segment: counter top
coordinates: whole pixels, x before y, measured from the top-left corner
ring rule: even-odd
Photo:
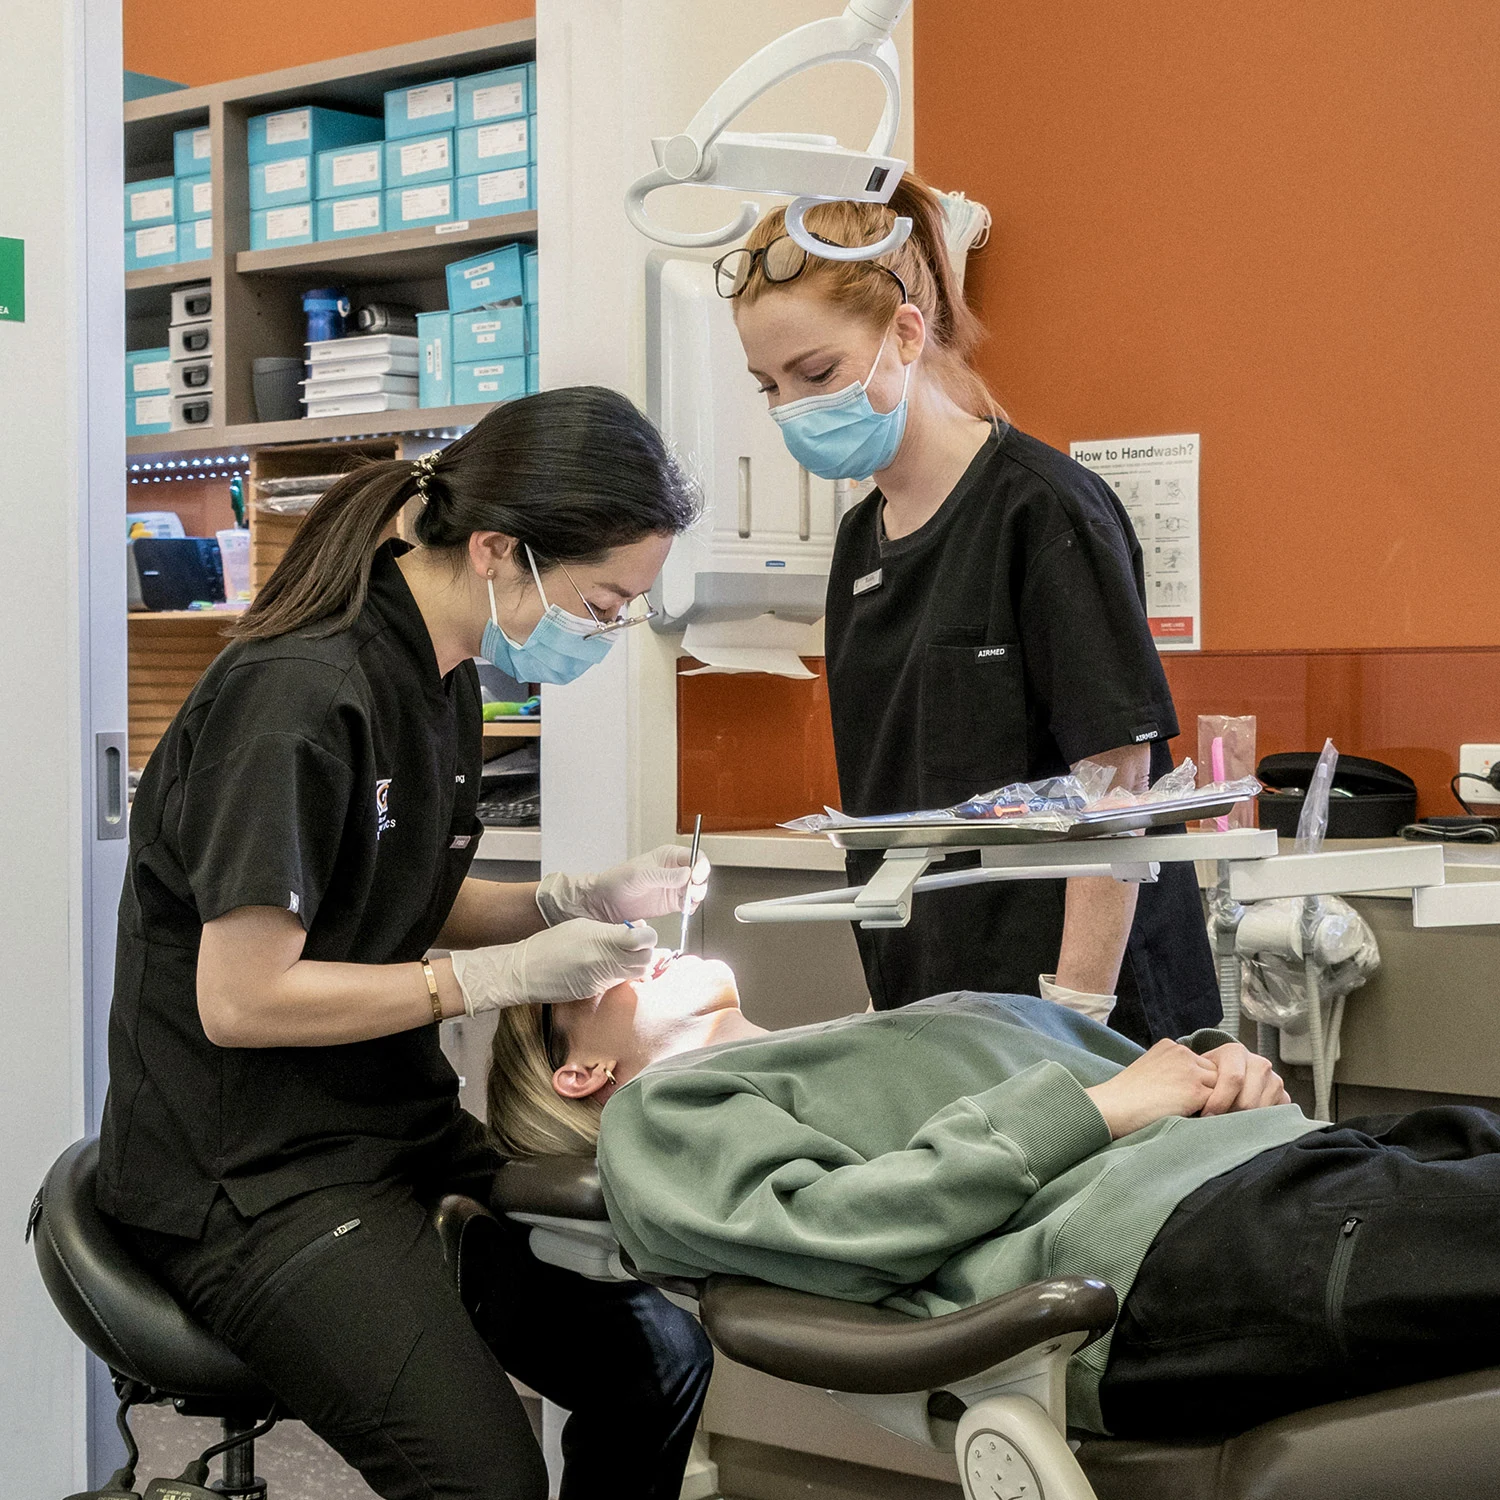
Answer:
[[[481,837],[476,859],[494,861],[539,862],[541,855],[541,830],[534,828],[492,828],[486,828]]]

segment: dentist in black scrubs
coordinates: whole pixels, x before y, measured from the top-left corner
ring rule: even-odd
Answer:
[[[745,245],[718,262],[719,292],[732,299],[741,342],[793,458],[822,478],[876,478],[878,488],[843,519],[831,566],[826,621],[827,670],[843,811],[862,816],[946,806],[1003,785],[1061,774],[1085,759],[1113,766],[1117,784],[1142,790],[1172,764],[1167,742],[1180,732],[1168,687],[1146,622],[1141,552],[1128,518],[1107,486],[1087,469],[1009,425],[968,360],[982,330],[959,294],[944,242],[942,206],[933,191],[908,174],[887,205],[821,204],[806,215],[810,231],[836,245],[870,244],[886,236],[896,214],[913,219],[911,238],[879,259],[844,262],[808,256],[786,234],[780,209],[762,218]],[[1155,886],[1087,878],[984,885],[922,894],[905,929],[855,932],[873,1003],[881,1010],[954,989],[1038,994],[1104,1019],[1142,1045],[1219,1021],[1220,1003],[1192,865],[1166,864]],[[868,881],[880,855],[849,854],[850,883]]]
[[[697,1323],[645,1285],[599,1285],[535,1261],[521,1229],[508,1225],[472,1321],[452,1285],[427,1214],[438,1196],[460,1191],[486,1202],[500,1159],[479,1122],[459,1108],[457,1079],[438,1046],[440,1020],[520,1002],[583,1000],[649,968],[656,935],[648,923],[701,896],[708,865],[666,847],[604,872],[512,886],[467,878],[480,835],[481,697],[472,658],[480,653],[521,681],[566,682],[600,658],[633,620],[676,534],[694,519],[695,500],[652,425],[617,393],[583,387],[504,404],[440,454],[368,465],[330,487],[151,757],[133,807],[109,1039],[111,1080],[102,1129],[98,1199],[195,1315],[229,1343],[289,1410],[342,1454],[387,1500],[545,1500],[546,1471],[509,1373],[566,1407],[564,1496],[676,1500],[711,1362]],[[383,539],[401,508],[415,498],[417,547]]]

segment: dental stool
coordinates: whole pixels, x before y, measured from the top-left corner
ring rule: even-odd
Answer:
[[[968,1500],[1447,1500],[1500,1497],[1500,1369],[1476,1371],[1304,1410],[1223,1440],[1137,1441],[1084,1436],[1077,1445],[1067,1442],[1064,1369],[1071,1354],[1112,1326],[1118,1309],[1114,1290],[1101,1281],[1074,1277],[1041,1281],[947,1316],[919,1320],[883,1308],[809,1295],[738,1277],[711,1276],[701,1283],[643,1276],[671,1293],[696,1299],[704,1330],[725,1356],[771,1376],[821,1389],[884,1428],[929,1447],[954,1449]],[[493,1207],[528,1226],[537,1257],[604,1280],[635,1274],[610,1232],[592,1159],[556,1158],[508,1165],[498,1177]]]
[[[224,1476],[211,1488],[240,1500],[266,1500],[266,1485],[254,1472],[254,1443],[281,1417],[290,1416],[225,1344],[205,1330],[160,1283],[94,1201],[99,1142],[88,1138],[69,1147],[50,1169],[34,1201],[28,1226],[42,1278],[57,1309],[80,1340],[108,1366],[121,1402],[117,1421],[129,1458],[98,1495],[131,1496],[139,1453],[128,1426],[128,1410],[135,1405],[171,1402],[179,1414],[212,1417],[220,1421],[225,1441],[204,1454],[193,1482],[206,1484],[206,1460],[222,1452]],[[453,1196],[442,1199],[433,1217],[447,1263],[464,1295],[463,1263],[498,1227],[489,1212],[468,1198]]]

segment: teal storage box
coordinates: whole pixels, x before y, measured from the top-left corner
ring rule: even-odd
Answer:
[[[126,412],[126,436],[142,436],[172,431],[172,417],[173,397],[168,393],[143,395],[127,395]]]
[[[252,117],[248,123],[248,161],[252,164],[293,157],[316,156],[321,150],[382,139],[382,126],[379,118],[315,107],[305,107]]]
[[[452,356],[456,363],[486,361],[523,355],[526,351],[526,309],[519,304],[508,306],[485,308],[453,314]]]
[[[458,80],[458,112],[457,123],[460,128],[523,116],[530,112],[527,64],[514,66]]]
[[[127,271],[174,264],[178,261],[178,226],[174,223],[129,230],[125,234],[125,267]]]
[[[385,121],[385,136],[387,140],[419,136],[455,128],[459,122],[456,103],[457,83],[453,78],[423,85],[388,91],[384,97]]]
[[[211,169],[211,133],[208,126],[175,131],[173,136],[174,152],[174,174],[179,177],[190,177],[209,173]]]
[[[539,286],[538,253],[537,249],[529,249],[523,252],[523,269],[524,299],[526,303],[534,305],[539,302]]]
[[[419,403],[422,408],[452,406],[452,316],[448,311],[418,314],[419,359]]]
[[[125,188],[125,225],[128,230],[175,222],[177,218],[175,180],[173,176],[128,183]]]
[[[285,207],[256,210],[251,213],[251,248],[258,250],[313,243],[312,204],[304,203]]]
[[[332,240],[382,232],[384,227],[383,196],[379,192],[356,197],[342,197],[320,200],[316,205],[316,234],[319,241]]]
[[[312,175],[313,157],[306,155],[250,164],[250,207],[254,210],[312,201]]]
[[[537,160],[537,117],[534,111],[528,118],[528,138],[529,162],[534,165]]]
[[[527,352],[536,354],[539,350],[539,306],[534,302],[528,302],[525,309]]]
[[[212,219],[196,219],[177,224],[178,246],[178,259],[182,262],[205,260],[210,258],[212,251]]]
[[[540,390],[539,365],[539,355],[529,353],[526,357],[526,388],[527,394],[535,394]]]
[[[167,347],[126,352],[126,392],[128,398],[143,395],[169,393],[171,388],[170,375],[171,350]]]
[[[525,211],[535,206],[531,190],[531,171],[529,167],[519,167],[502,171],[485,173],[457,179],[457,216],[461,219],[474,219]]]
[[[467,311],[488,305],[513,301],[522,295],[521,246],[512,243],[445,267],[448,292],[449,310],[455,312]]]
[[[316,179],[315,192],[318,199],[363,195],[383,190],[385,185],[383,168],[384,144],[367,144],[359,147],[334,149],[318,153],[316,160]]]
[[[503,169],[528,166],[530,159],[530,123],[528,118],[522,117],[513,120],[464,128],[458,132],[457,175],[466,176]]]
[[[453,185],[451,180],[412,188],[387,189],[385,196],[386,229],[391,230],[447,221],[453,218]]]
[[[526,362],[523,356],[506,360],[455,364],[453,368],[453,404],[458,405],[501,401],[526,394]]]
[[[386,142],[384,148],[385,185],[389,189],[409,187],[451,179],[454,175],[453,134],[450,130],[431,134]]]
[[[179,223],[210,217],[212,210],[212,186],[211,177],[204,175],[193,177],[177,177],[176,182],[176,218]]]

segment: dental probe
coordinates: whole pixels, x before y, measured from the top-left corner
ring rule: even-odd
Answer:
[[[695,825],[690,853],[689,870],[689,891],[691,887],[693,873],[699,853],[702,827],[702,813],[695,817]],[[688,904],[688,898],[685,894],[681,920],[680,938],[678,955],[687,949],[691,909]]]

